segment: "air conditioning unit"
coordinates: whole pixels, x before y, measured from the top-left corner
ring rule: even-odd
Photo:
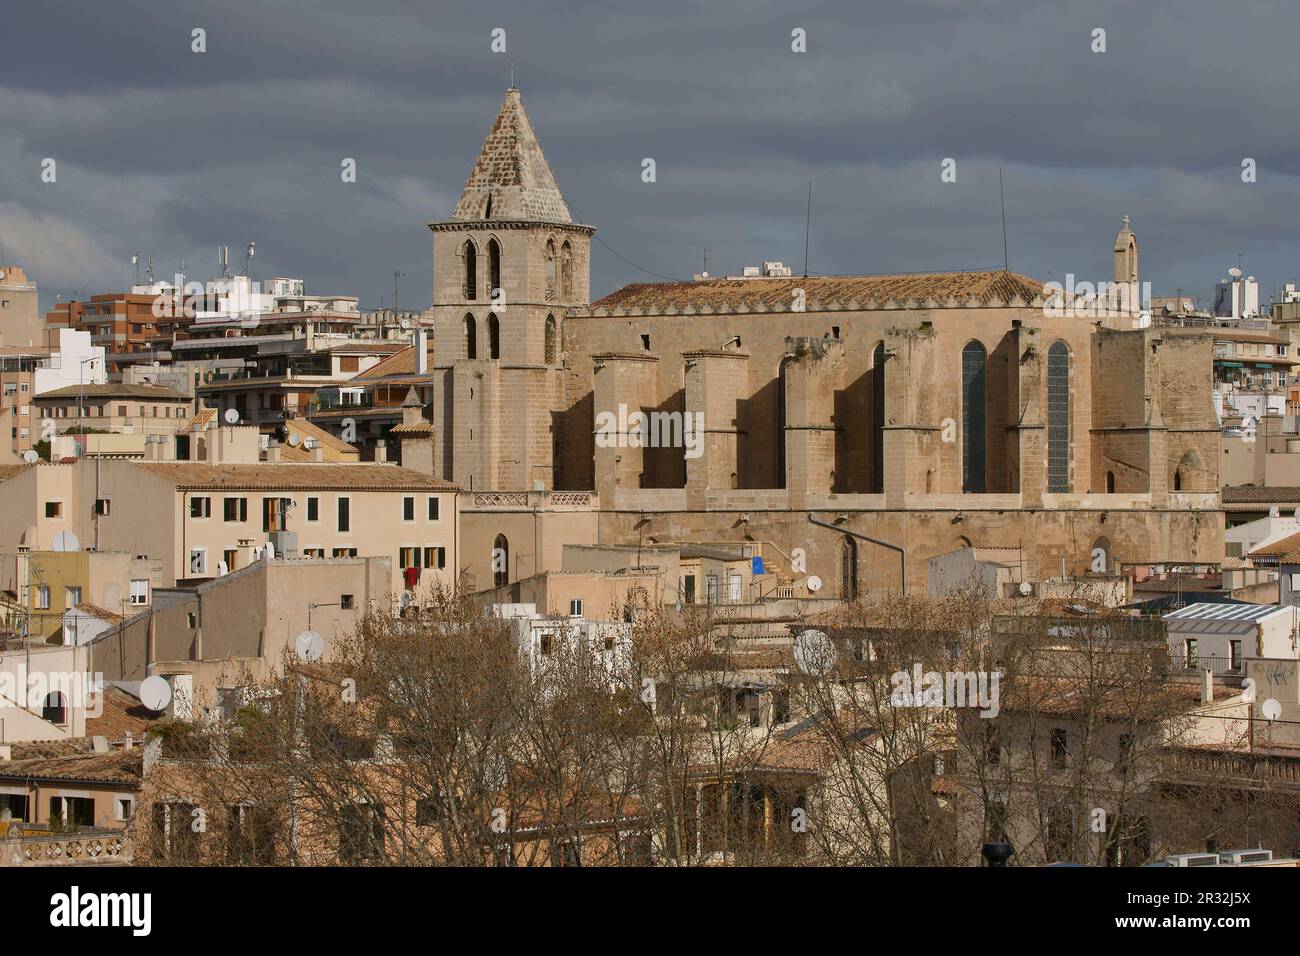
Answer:
[[[1254,849],[1250,850],[1236,850],[1224,851],[1219,854],[1220,862],[1225,865],[1240,865],[1267,862],[1271,861],[1273,857],[1271,850],[1263,849]]]
[[[286,558],[295,560],[298,556],[298,533],[289,531],[275,531],[268,534],[268,542],[273,548],[273,554]]]
[[[1211,867],[1219,865],[1219,855],[1214,853],[1190,853],[1170,856],[1166,858],[1166,865],[1174,867]]]

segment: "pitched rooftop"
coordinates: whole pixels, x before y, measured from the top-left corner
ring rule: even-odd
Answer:
[[[225,489],[230,490],[358,490],[411,490],[415,491],[456,490],[456,485],[410,469],[388,464],[364,463],[211,464],[199,462],[136,462],[135,467],[141,468],[174,485],[177,490]]]
[[[524,110],[518,89],[508,89],[496,120],[483,145],[452,216],[455,221],[512,220],[573,223],[569,211]]]
[[[1043,294],[1043,282],[1005,270],[990,271],[817,277],[715,278],[697,281],[629,284],[592,304],[591,312],[622,310],[632,314],[650,314],[668,309],[717,312],[740,309],[753,312],[792,311],[793,289],[804,289],[810,312],[816,303],[867,308],[876,303],[934,300],[936,304],[977,305],[1007,304],[1018,298],[1025,306]]]

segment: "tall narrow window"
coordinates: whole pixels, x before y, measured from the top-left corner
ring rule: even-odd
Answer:
[[[492,555],[492,563],[494,587],[501,587],[509,583],[509,547],[507,538],[499,533],[494,540]]]
[[[851,537],[845,534],[842,545],[842,571],[841,600],[856,600],[858,593],[857,548],[856,541]]]
[[[556,322],[553,315],[548,315],[545,322],[544,333],[544,361],[547,365],[556,363]]]
[[[476,321],[473,315],[467,314],[464,319],[465,358],[470,359],[476,359],[477,355],[477,336]]]
[[[545,263],[545,278],[546,282],[545,293],[545,298],[549,301],[554,299],[556,286],[556,251],[554,241],[549,239],[546,244],[544,253]]]
[[[572,300],[574,292],[573,285],[573,260],[571,244],[566,240],[561,247],[561,265],[560,272],[561,296],[563,301],[568,302]]]
[[[489,358],[495,360],[500,358],[500,337],[499,320],[495,314],[490,314],[488,318],[489,354]]]
[[[471,240],[467,240],[463,248],[464,276],[463,291],[465,300],[475,300],[477,296],[477,255],[475,247]]]
[[[489,296],[494,298],[497,294],[496,290],[501,288],[501,247],[495,238],[490,238],[488,245],[488,256],[490,285]]]
[[[872,361],[872,407],[873,415],[871,441],[872,457],[872,492],[881,494],[884,490],[884,435],[885,413],[885,368],[886,358],[884,342],[880,342],[875,348]]]
[[[986,489],[986,430],[985,419],[986,351],[980,343],[973,341],[965,346],[962,353],[962,442],[963,461],[962,466],[963,485],[962,490],[967,493],[983,493]]]
[[[1069,491],[1070,397],[1070,354],[1068,346],[1059,340],[1051,346],[1048,352],[1047,371],[1047,483],[1049,492],[1062,493]]]

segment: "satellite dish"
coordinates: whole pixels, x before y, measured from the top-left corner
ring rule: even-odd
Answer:
[[[0,280],[1,282],[5,278],[6,274],[3,270],[0,270]]]
[[[158,712],[163,711],[171,701],[172,693],[170,684],[161,676],[155,675],[142,680],[139,690],[139,697],[143,705],[151,711]]]
[[[234,408],[230,408],[224,413],[223,418],[228,425],[236,425],[240,420],[240,416],[238,410]]]
[[[1271,722],[1279,718],[1281,714],[1281,705],[1279,701],[1273,698],[1270,698],[1261,703],[1261,713],[1264,718]]]
[[[306,630],[299,634],[295,640],[295,646],[298,658],[307,663],[319,662],[322,658],[325,648],[325,640],[323,636],[313,630]]]
[[[295,433],[288,436],[288,444],[291,446],[296,447],[300,444],[301,440],[299,436]]]
[[[821,579],[815,575],[810,575],[806,580],[805,584],[810,593],[815,593],[821,589],[822,585]]]
[[[409,329],[410,325],[409,319],[402,318],[399,324],[402,329]]]
[[[23,455],[23,460],[29,464],[35,464],[39,459],[39,454],[34,450],[28,449]]]
[[[1228,270],[1228,274],[1234,278],[1239,278],[1242,274],[1242,270],[1238,267],[1232,267]]]
[[[57,552],[75,552],[80,550],[80,543],[78,538],[74,532],[65,530],[58,533],[54,537],[52,549]]]
[[[834,667],[837,655],[833,644],[823,631],[812,629],[803,631],[795,638],[794,649],[795,662],[800,671],[807,675],[816,677],[825,675]]]
[[[1019,593],[1023,596],[1029,596],[1032,592],[1032,586],[1027,582],[1022,581],[1019,586]]]

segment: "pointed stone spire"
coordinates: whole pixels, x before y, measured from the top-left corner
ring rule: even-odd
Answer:
[[[452,216],[453,221],[511,220],[572,223],[571,216],[522,105],[519,91],[512,86],[507,92],[495,122],[484,143]]]

